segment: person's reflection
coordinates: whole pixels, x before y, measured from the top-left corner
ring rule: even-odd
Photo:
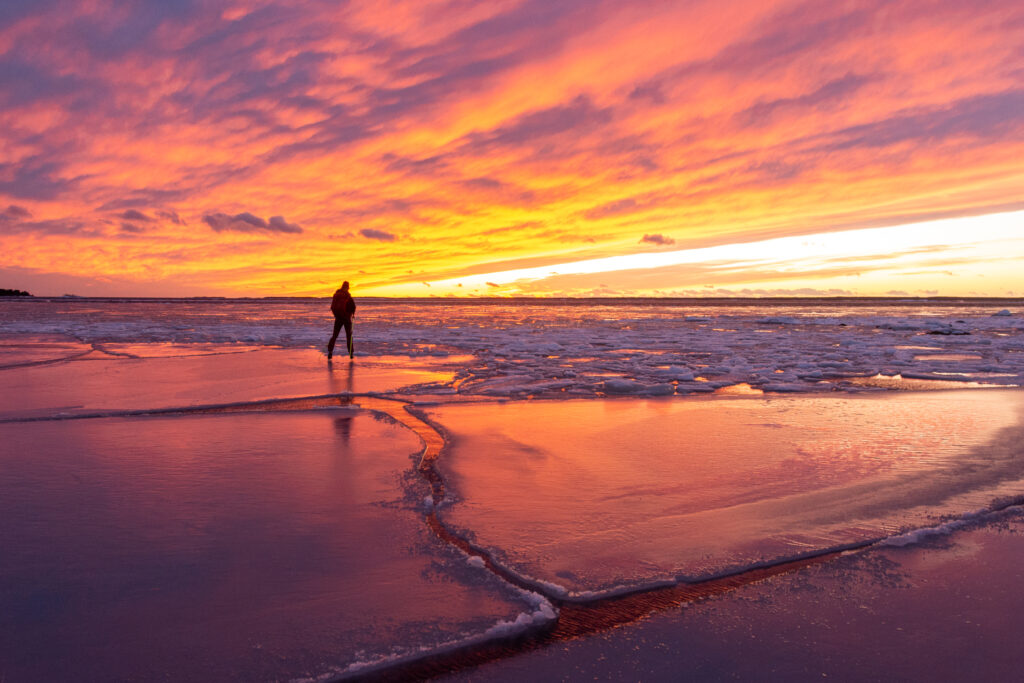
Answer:
[[[346,445],[350,441],[352,425],[355,416],[354,413],[350,413],[346,412],[346,413],[334,419],[334,426],[337,433]]]
[[[353,387],[355,364],[351,363],[347,365],[347,370],[336,372],[332,361],[328,363],[329,381],[330,393],[336,394],[345,393],[352,393]]]

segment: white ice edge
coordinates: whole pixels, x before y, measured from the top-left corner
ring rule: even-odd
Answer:
[[[370,659],[358,660],[349,664],[343,669],[339,669],[314,678],[292,679],[292,683],[317,683],[330,680],[341,680],[404,664],[497,640],[520,636],[538,628],[548,625],[557,619],[558,611],[545,595],[505,582],[507,586],[532,608],[529,612],[520,612],[513,620],[499,620],[483,632],[456,639],[445,641],[435,645],[426,645]],[[486,563],[483,557],[454,548],[463,555],[468,566],[486,570]]]
[[[656,578],[648,581],[629,584],[620,584],[606,589],[573,591],[559,584],[519,572],[489,556],[490,561],[522,584],[533,587],[538,594],[565,602],[581,604],[664,588],[669,588],[684,584],[696,584],[732,576],[738,576],[750,571],[772,567],[820,556],[849,551],[864,550],[874,547],[901,547],[918,543],[937,535],[948,535],[971,524],[991,521],[1002,515],[1015,512],[1024,512],[1024,502],[1003,504],[994,501],[991,506],[962,513],[959,517],[933,526],[914,529],[890,536],[878,536],[815,549],[791,555],[782,555],[764,560],[723,567],[720,571],[697,575],[680,574],[670,578]]]
[[[984,523],[1006,514],[1024,511],[1024,504],[1013,504],[1002,507],[992,508],[983,508],[963,513],[960,517],[933,526],[919,528],[885,538],[876,544],[881,546],[903,547],[920,543],[932,537],[949,535],[956,531],[975,523]]]
[[[513,620],[500,620],[484,632],[459,639],[453,639],[432,646],[428,645],[372,659],[358,660],[340,670],[326,673],[314,678],[292,679],[293,683],[307,683],[346,679],[420,660],[497,640],[523,635],[534,629],[552,623],[558,616],[552,604],[544,598],[542,603],[530,612],[522,612]]]
[[[299,395],[220,403],[200,403],[137,409],[83,410],[79,412],[67,412],[65,408],[62,412],[24,415],[0,415],[0,423],[21,422],[38,422],[66,420],[130,417],[160,417],[183,413],[190,414],[216,413],[216,411],[244,408],[251,408],[253,412],[275,412],[274,405],[293,401],[335,399],[340,395],[356,397],[375,395],[371,392],[364,394],[342,392],[330,394]],[[288,413],[346,412],[355,414],[367,410],[356,405],[325,405],[296,409],[288,409]]]

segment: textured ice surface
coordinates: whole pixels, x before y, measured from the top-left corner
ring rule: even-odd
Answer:
[[[588,638],[564,642],[443,679],[447,681],[652,681],[875,681],[942,682],[1019,680],[1024,666],[1024,650],[1020,646],[1020,615],[1024,610],[1024,525],[1018,513],[941,539],[941,544],[882,550],[840,559],[794,573],[782,575]]]
[[[841,304],[825,300],[791,303],[765,302],[713,305],[681,301],[636,300],[617,303],[477,303],[361,300],[355,328],[357,354],[429,356],[472,354],[452,386],[436,386],[431,391],[495,396],[698,393],[741,382],[770,391],[860,389],[848,379],[878,375],[999,385],[1020,385],[1024,380],[1024,310],[1020,303],[967,303],[871,301]],[[327,300],[212,300],[152,301],[66,300],[0,301],[0,323],[5,334],[63,334],[111,350],[141,342],[227,344],[323,349],[330,332]]]
[[[279,680],[320,676],[383,657],[410,654],[533,618],[538,609],[438,540],[425,527],[419,507],[425,491],[409,457],[421,447],[413,433],[360,411],[337,410],[305,413],[108,418],[0,424],[0,678],[7,683],[66,680]]]
[[[454,503],[442,508],[442,518],[522,575],[574,594],[700,577],[898,533],[988,505],[995,497],[1020,494],[1024,470],[1024,392],[1012,389],[980,392],[936,392],[854,396],[692,399],[684,402],[668,400],[549,401],[441,406],[428,411],[450,434],[449,446],[437,465],[451,485]]]

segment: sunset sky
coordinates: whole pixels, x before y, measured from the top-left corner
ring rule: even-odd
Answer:
[[[1024,296],[1024,4],[1018,0],[825,2],[598,0],[241,1],[20,1],[0,3],[0,286],[46,295],[328,295],[346,278],[357,296],[492,296],[941,295]]]

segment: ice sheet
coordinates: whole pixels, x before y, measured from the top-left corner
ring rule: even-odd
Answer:
[[[7,683],[52,680],[100,681],[123,680],[281,680],[322,677],[384,657],[415,653],[530,618],[538,608],[436,539],[424,525],[420,509],[425,490],[410,458],[421,447],[410,431],[362,411],[339,410],[304,413],[107,418],[0,424],[0,678]]]
[[[1024,525],[1018,512],[975,529],[963,530],[925,546],[877,550],[771,578],[722,595],[669,610],[597,636],[564,642],[438,680],[488,682],[605,680],[680,681],[819,681],[823,680],[937,682],[1018,680],[1024,667],[1024,650],[1020,646],[1019,618],[1024,609],[1024,593],[1019,589],[1024,576]]]
[[[470,354],[457,378],[458,393],[488,396],[593,396],[601,394],[686,395],[742,383],[770,391],[865,390],[849,379],[885,374],[930,380],[1017,386],[1024,383],[1024,305],[1020,301],[978,302],[865,300],[836,303],[827,299],[788,303],[754,300],[732,304],[654,299],[616,302],[576,301],[531,302],[527,300],[482,302],[361,300],[355,327],[357,354],[444,357]],[[171,301],[71,300],[0,302],[0,323],[5,334],[64,334],[108,350],[141,343],[273,346],[294,349],[323,349],[330,332],[329,300],[187,300]],[[437,385],[433,393],[451,394],[451,386]]]
[[[249,352],[174,357],[128,358],[105,355],[101,357],[88,356],[62,363],[0,370],[0,378],[5,390],[0,393],[0,416],[7,418],[64,415],[102,411],[147,410],[330,394],[392,391],[425,383],[450,382],[454,373],[438,365],[439,359],[344,359],[328,364],[323,354],[313,350],[263,349]]]
[[[434,407],[428,413],[450,434],[450,442],[438,465],[455,501],[441,509],[442,519],[518,573],[555,594],[585,597],[629,587],[696,579],[893,534],[988,505],[995,497],[1020,494],[1024,470],[1024,392],[1013,390],[817,397],[711,398],[685,400],[543,401]]]
[[[0,336],[0,369],[38,365],[77,357],[93,351],[91,346],[61,335],[26,335],[10,336]]]

